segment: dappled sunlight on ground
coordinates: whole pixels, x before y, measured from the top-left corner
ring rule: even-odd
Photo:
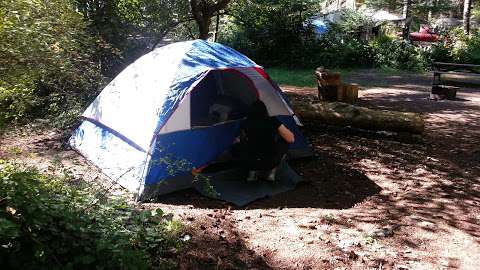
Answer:
[[[328,126],[313,126],[306,122],[305,133],[317,155],[312,159],[296,161],[291,164],[307,181],[292,191],[270,198],[261,199],[243,208],[234,207],[224,202],[208,199],[191,190],[183,191],[159,197],[155,202],[140,205],[146,208],[161,208],[187,223],[192,245],[177,256],[183,269],[244,269],[248,268],[267,269],[367,269],[477,269],[480,258],[480,89],[459,89],[457,101],[438,101],[428,100],[431,74],[388,74],[368,70],[348,73],[342,80],[361,84],[359,105],[377,109],[416,112],[421,113],[426,123],[425,135],[379,133]],[[39,167],[46,172],[58,171],[59,167],[113,191],[122,192],[120,188],[111,185],[106,178],[73,151],[66,150],[62,144],[69,135],[60,132],[42,131],[33,135],[27,130],[4,135],[0,147],[0,158],[13,158]],[[309,88],[282,87],[300,98],[315,100],[316,90]]]

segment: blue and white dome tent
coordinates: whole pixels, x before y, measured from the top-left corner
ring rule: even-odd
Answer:
[[[82,115],[83,121],[70,139],[70,145],[122,186],[137,194],[139,200],[144,200],[158,194],[163,194],[191,186],[192,170],[204,167],[217,159],[219,155],[230,148],[234,140],[239,135],[242,115],[237,116],[234,120],[213,123],[210,116],[211,106],[219,95],[228,96],[247,106],[258,98],[265,103],[271,116],[276,116],[296,134],[296,140],[289,152],[293,156],[304,153],[310,153],[310,148],[297,126],[298,121],[280,89],[269,77],[262,68],[246,57],[233,49],[220,44],[200,40],[172,44],[156,49],[140,58],[119,74],[99,95],[90,105]]]

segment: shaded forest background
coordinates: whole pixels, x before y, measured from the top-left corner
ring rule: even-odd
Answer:
[[[375,23],[370,18],[357,11],[343,10],[341,21],[332,25],[329,32],[318,38],[310,22],[321,10],[322,1],[304,0],[181,0],[2,0],[0,4],[0,133],[10,127],[35,121],[66,130],[75,125],[79,115],[105,85],[126,67],[141,56],[164,44],[198,38],[214,40],[233,47],[267,68],[288,68],[290,74],[312,69],[312,73],[301,73],[303,77],[313,76],[313,69],[318,66],[330,68],[375,68],[423,71],[429,70],[433,61],[455,62],[480,64],[480,35],[476,27],[480,11],[480,6],[470,1],[424,0],[368,0],[365,5],[403,14],[409,23],[401,27],[417,31],[419,26],[440,17],[467,18],[462,26],[440,30],[442,41],[428,46],[418,46],[399,36],[395,27],[373,39],[365,39],[361,34]],[[109,198],[104,190],[97,190],[64,171],[63,177],[47,177],[36,170],[0,159],[0,260],[7,268],[36,269],[41,268],[176,269],[175,256],[190,236],[184,233],[182,225],[160,210],[142,210],[128,204],[126,198]]]
[[[377,67],[410,70],[428,70],[432,61],[480,63],[480,37],[475,29],[468,34],[460,27],[451,29],[443,33],[448,39],[428,47],[419,47],[393,35],[383,35],[375,39],[365,40],[359,33],[371,26],[372,20],[359,12],[345,9],[341,22],[332,25],[330,31],[320,38],[316,37],[310,24],[311,18],[320,12],[322,2],[309,0],[256,0],[224,1],[196,0],[187,1],[107,0],[54,0],[46,1],[4,0],[0,5],[1,24],[0,29],[0,127],[11,121],[20,122],[33,118],[49,118],[54,125],[62,127],[70,126],[83,108],[98,92],[108,82],[137,58],[164,43],[199,38],[215,40],[234,47],[265,67],[312,68],[319,66],[334,68]],[[417,29],[420,24],[442,16],[462,17],[465,2],[453,1],[422,1],[370,0],[365,4],[373,8],[381,8],[401,13],[407,3],[411,20],[410,29]],[[471,14],[474,22],[477,18],[478,6],[474,4]]]

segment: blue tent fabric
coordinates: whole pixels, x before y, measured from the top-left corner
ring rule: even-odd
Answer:
[[[159,119],[156,131],[162,126],[171,114],[179,101],[183,99],[190,86],[206,75],[207,70],[234,67],[252,67],[257,66],[253,61],[236,51],[219,43],[214,43],[202,40],[196,40],[192,42],[191,49],[185,53],[177,69],[178,70],[170,90],[167,101],[166,101]]]
[[[312,26],[313,24],[314,32],[319,36],[329,31],[329,27],[327,23],[323,20],[319,19],[315,19],[311,21]]]
[[[158,136],[155,149],[152,156],[152,161],[146,177],[145,184],[153,184],[160,179],[164,179],[170,176],[175,176],[186,172],[189,173],[194,169],[206,165],[228,149],[240,131],[240,121],[233,121],[223,124],[216,125],[212,127],[197,128],[187,131],[174,132]],[[172,164],[178,164],[174,168]],[[171,169],[167,169],[170,165]]]
[[[119,74],[100,94],[82,115],[84,120],[70,139],[70,145],[122,186],[137,194],[137,198],[144,200],[154,196],[192,186],[193,171],[209,164],[230,147],[233,141],[239,134],[241,120],[233,120],[201,127],[192,126],[190,120],[190,108],[195,115],[206,110],[206,106],[192,106],[189,102],[198,102],[192,98],[191,91],[218,91],[214,76],[207,76],[211,71],[234,70],[243,76],[243,80],[251,80],[252,87],[262,87],[259,98],[265,101],[272,114],[276,116],[290,129],[295,133],[296,139],[290,150],[308,150],[309,146],[296,123],[286,97],[282,96],[281,90],[256,72],[260,67],[247,57],[231,48],[221,44],[200,40],[172,44],[158,49],[140,58]],[[207,102],[212,99],[211,94],[206,94]],[[251,200],[260,194],[252,193]],[[170,124],[169,129],[163,129]]]

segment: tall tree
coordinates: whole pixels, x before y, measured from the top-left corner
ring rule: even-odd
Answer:
[[[212,17],[214,17],[219,11],[224,10],[227,6],[231,0],[220,0],[216,1],[208,0],[190,0],[190,3],[192,15],[198,26],[199,32],[199,39],[208,39],[210,26],[212,22]]]
[[[402,11],[404,21],[403,30],[402,32],[404,40],[409,40],[409,36],[411,19],[411,14],[410,16],[411,10],[411,0],[403,0],[403,13]]]
[[[470,18],[471,12],[472,0],[464,0],[463,17],[463,27],[465,34],[469,35],[470,33]]]

